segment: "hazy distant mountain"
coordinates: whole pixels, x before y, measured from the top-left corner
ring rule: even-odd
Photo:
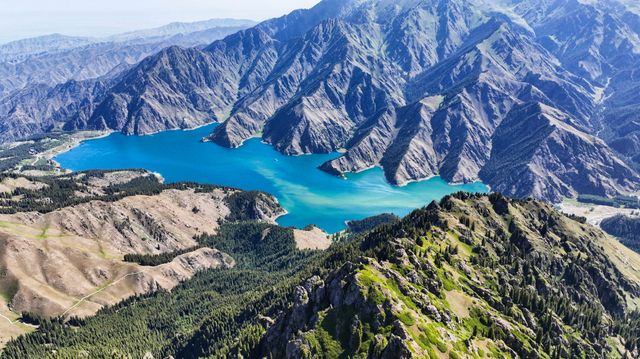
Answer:
[[[121,42],[137,40],[141,39],[145,41],[149,39],[162,37],[166,38],[182,34],[189,34],[201,31],[208,30],[215,28],[246,28],[255,25],[256,21],[240,19],[211,19],[209,20],[188,23],[180,22],[176,22],[156,28],[129,32],[108,37],[104,40],[115,42]]]
[[[255,21],[239,19],[212,19],[208,20],[188,23],[182,22],[177,22],[154,28],[128,32],[105,37],[94,37],[68,36],[60,34],[53,34],[13,41],[0,45],[0,62],[13,62],[21,60],[30,55],[34,55],[72,49],[92,44],[110,42],[129,42],[140,41],[144,42],[164,40],[179,35],[190,34],[215,28],[245,28],[255,25]]]
[[[52,34],[43,36],[15,41],[0,45],[0,61],[2,62],[18,60],[27,56],[44,52],[58,51],[70,49],[90,44],[96,41],[89,37],[81,37],[67,36],[59,34]]]
[[[78,81],[95,78],[125,70],[150,55],[156,53],[166,47],[176,45],[187,47],[199,46],[207,44],[255,24],[248,20],[216,19],[193,23],[175,23],[154,29],[131,32],[106,38],[88,38],[53,35],[17,41],[0,46],[0,97],[30,85],[43,84],[53,86],[71,80]]]
[[[224,146],[237,147],[248,138],[259,136],[286,154],[323,153],[345,148],[345,155],[321,167],[335,174],[381,166],[390,182],[401,184],[438,175],[451,182],[483,181],[510,195],[539,197],[554,200],[580,192],[605,195],[634,190],[638,185],[640,134],[636,72],[640,59],[640,16],[621,1],[534,0],[506,1],[459,0],[447,1],[326,0],[309,10],[302,10],[226,37],[203,49],[170,48],[148,58],[120,76],[101,79],[101,85],[83,84],[87,96],[69,102],[61,100],[60,90],[38,95],[47,108],[34,104],[31,96],[12,97],[0,102],[4,141],[35,129],[112,129],[128,134],[144,134],[172,128],[190,127],[213,121],[226,121],[208,138]],[[38,128],[45,118],[52,123]]]

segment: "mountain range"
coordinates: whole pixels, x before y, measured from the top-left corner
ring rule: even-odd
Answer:
[[[596,205],[629,206],[636,198],[626,195],[640,190],[640,77],[640,6],[635,0],[324,0],[314,7],[257,24],[232,19],[180,24],[97,39],[54,35],[0,45],[0,137],[6,170],[0,174],[0,358],[382,358],[541,358],[640,358],[640,248],[637,236],[640,221],[634,209],[600,222],[603,231],[590,224],[623,209]],[[492,193],[454,193],[401,217],[389,213],[346,222],[345,230],[329,235],[312,224],[303,229],[277,225],[292,200],[213,184],[165,182],[161,175],[144,170],[63,171],[49,157],[94,134],[74,132],[90,130],[136,135],[194,127],[219,121],[203,140],[233,149],[256,137],[290,156],[340,152],[318,168],[338,177],[380,166],[389,182],[398,186],[439,175],[449,182],[484,181]],[[578,194],[594,203],[568,215],[553,203]],[[313,190],[296,183],[292,190],[313,195]]]
[[[0,98],[30,85],[45,85],[52,86],[72,80],[78,81],[91,79],[124,71],[145,58],[169,46],[175,45],[190,47],[204,45],[255,24],[251,20],[214,19],[210,20],[190,23],[174,23],[157,28],[130,32],[102,38],[76,37],[56,34],[15,41],[0,46]]]
[[[147,58],[128,70],[84,81],[72,81],[52,87],[29,86],[0,100],[0,139],[6,142],[38,133],[60,130],[111,130],[130,135],[144,135],[168,129],[189,128],[216,121],[222,123],[206,140],[235,148],[251,137],[260,137],[281,152],[292,155],[345,151],[341,157],[320,166],[323,170],[338,175],[381,166],[389,182],[400,185],[440,175],[449,182],[483,181],[493,189],[518,197],[530,196],[555,201],[581,193],[605,196],[636,191],[640,182],[640,135],[636,68],[640,62],[640,16],[636,5],[629,1],[527,0],[401,0],[324,0],[317,6],[262,23],[200,48],[171,47]]]

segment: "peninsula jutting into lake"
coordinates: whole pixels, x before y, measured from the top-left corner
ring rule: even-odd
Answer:
[[[64,167],[76,171],[99,169],[143,168],[160,174],[168,182],[189,181],[230,186],[246,190],[259,190],[274,194],[288,214],[278,219],[280,225],[302,227],[313,224],[329,232],[335,232],[345,228],[345,221],[360,219],[386,212],[404,215],[446,195],[457,191],[486,192],[488,187],[481,183],[450,185],[438,177],[400,187],[389,184],[380,169],[376,168],[355,174],[348,174],[345,179],[330,175],[316,168],[326,161],[338,157],[339,153],[321,155],[285,156],[257,139],[250,139],[238,149],[229,149],[210,143],[199,141],[218,125],[214,124],[189,131],[170,131],[147,136],[125,136],[118,134],[84,142],[79,146],[54,158]]]

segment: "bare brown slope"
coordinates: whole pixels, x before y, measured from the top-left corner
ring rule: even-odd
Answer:
[[[116,202],[93,201],[46,214],[32,212],[0,216],[0,221],[21,224],[40,231],[45,236],[64,233],[94,240],[108,257],[120,257],[128,253],[151,254],[184,249],[195,245],[194,235],[205,233],[215,233],[220,221],[224,220],[230,213],[224,201],[227,196],[222,190],[217,190],[212,193],[197,193],[193,190],[167,190],[156,196],[136,196],[128,197]]]
[[[30,312],[47,316],[87,316],[93,314],[105,305],[111,305],[133,295],[147,293],[161,288],[169,290],[203,269],[231,267],[235,264],[231,257],[214,249],[203,248],[178,256],[171,262],[155,267],[146,267],[122,261],[125,254],[156,254],[188,249],[195,245],[194,236],[206,233],[214,234],[222,222],[233,217],[228,202],[240,191],[229,189],[215,188],[197,190],[187,186],[183,189],[165,189],[154,195],[137,195],[125,197],[117,201],[95,200],[59,209],[48,213],[30,212],[0,215],[0,348],[7,339],[32,329],[16,321],[21,312]],[[126,171],[84,176],[80,174],[73,177],[88,184],[78,196],[102,196],[110,186],[119,183],[128,183],[137,177],[143,178],[149,174]],[[250,219],[272,221],[282,211],[269,196],[259,194],[253,204],[263,210]]]

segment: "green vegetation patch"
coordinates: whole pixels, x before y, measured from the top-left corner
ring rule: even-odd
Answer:
[[[618,195],[618,196],[611,198],[601,196],[591,195],[579,195],[577,199],[579,202],[584,203],[600,205],[609,206],[619,208],[625,208],[640,209],[640,201],[639,197]]]
[[[411,312],[407,310],[397,314],[398,319],[405,325],[410,327],[416,324],[416,322]]]
[[[185,254],[193,252],[204,247],[201,245],[196,246],[180,250],[153,255],[147,254],[126,254],[124,257],[124,261],[127,262],[136,263],[143,266],[157,266],[168,263],[172,262],[175,258]]]

